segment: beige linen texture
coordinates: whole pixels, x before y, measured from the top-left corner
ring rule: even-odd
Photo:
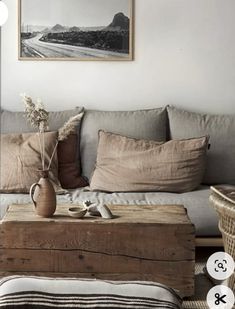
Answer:
[[[29,192],[30,187],[33,183],[38,182],[40,175],[38,170],[42,168],[40,149],[39,138],[37,133],[27,133],[19,134],[13,133],[15,134],[1,134],[1,173],[0,177],[1,181],[0,186],[0,192],[5,193],[25,193]],[[57,132],[45,132],[45,157],[46,167],[48,166],[49,160],[55,146],[57,137]],[[56,191],[60,191],[60,185],[58,179],[58,169],[57,156],[56,152],[51,165],[49,176],[52,181]]]
[[[185,140],[173,140],[166,142],[160,142],[135,139],[111,133],[100,131],[96,165],[91,181],[90,186],[91,190],[98,190],[110,192],[119,191],[127,192],[136,191],[142,192],[151,191],[183,192],[187,192],[197,188],[201,182],[205,171],[206,161],[206,153],[208,141],[208,136],[204,137]]]

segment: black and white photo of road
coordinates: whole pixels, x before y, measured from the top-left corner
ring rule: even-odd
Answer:
[[[57,58],[72,58],[84,60],[95,59],[100,60],[104,59],[106,60],[111,59],[124,60],[130,57],[130,33],[131,29],[130,24],[131,0],[21,0],[20,21],[21,19],[20,36],[20,58],[52,59]]]

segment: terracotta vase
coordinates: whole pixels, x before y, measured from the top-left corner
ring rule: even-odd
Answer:
[[[44,171],[40,171],[41,176],[40,180],[36,183],[33,184],[30,189],[30,196],[32,200],[35,207],[36,214],[42,217],[52,217],[56,209],[56,194],[53,186],[48,176],[48,170],[42,170]]]

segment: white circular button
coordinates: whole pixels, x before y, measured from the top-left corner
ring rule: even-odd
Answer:
[[[210,309],[232,309],[235,301],[234,295],[231,289],[226,286],[222,285],[218,285],[210,289],[207,295],[207,303]]]
[[[233,258],[227,253],[223,252],[216,252],[209,257],[206,267],[209,274],[212,278],[219,280],[224,280],[228,278],[232,275],[234,271],[235,265]]]
[[[8,9],[6,5],[6,4],[1,1],[0,2],[0,26],[2,26],[6,21],[8,17]]]

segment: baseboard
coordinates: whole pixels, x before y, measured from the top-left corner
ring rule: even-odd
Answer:
[[[223,242],[222,237],[196,237],[195,243],[196,247],[223,247]]]

